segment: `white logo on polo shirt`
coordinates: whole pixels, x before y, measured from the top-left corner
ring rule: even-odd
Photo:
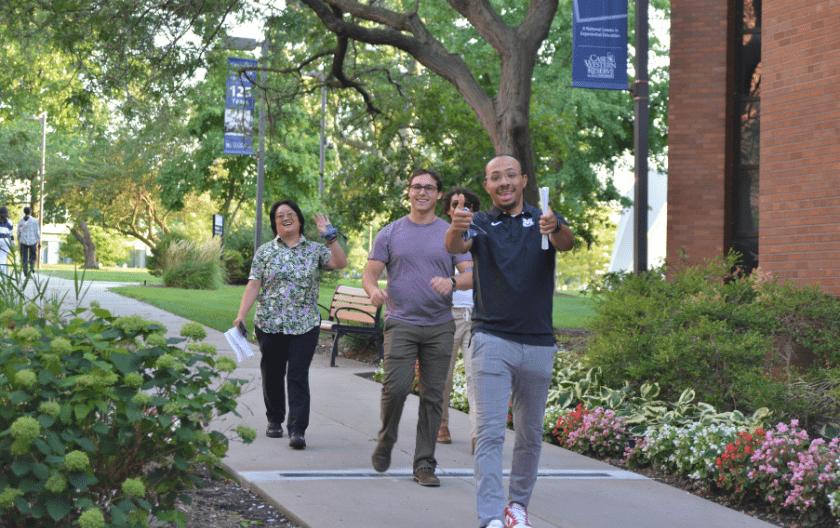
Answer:
[[[491,226],[496,226],[502,223],[501,221],[497,221],[495,222],[491,222]]]
[[[532,218],[523,218],[523,224],[522,222],[523,227],[529,227],[534,225],[534,222]]]

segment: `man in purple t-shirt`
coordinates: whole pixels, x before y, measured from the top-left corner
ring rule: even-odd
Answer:
[[[436,202],[442,197],[442,180],[435,170],[417,169],[410,176],[408,186],[411,213],[383,228],[376,237],[362,280],[364,289],[377,307],[385,304],[388,310],[384,331],[384,381],[382,387],[381,411],[382,425],[372,459],[373,467],[381,473],[389,469],[392,449],[396,441],[399,423],[406,398],[411,392],[417,363],[420,380],[420,400],[413,467],[415,481],[424,486],[440,486],[440,481],[435,475],[436,461],[434,457],[437,436],[441,420],[443,392],[453,344],[455,325],[451,311],[452,290],[472,288],[472,273],[465,270],[472,265],[469,255],[449,255],[444,246],[444,238],[449,224],[435,215]],[[386,268],[388,272],[387,290],[379,289],[378,279]],[[453,276],[456,266],[460,273],[457,278]]]

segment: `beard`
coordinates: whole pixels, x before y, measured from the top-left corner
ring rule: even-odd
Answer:
[[[517,199],[513,199],[512,201],[506,204],[500,204],[499,203],[498,208],[503,210],[508,211],[514,208],[518,205],[519,201]]]

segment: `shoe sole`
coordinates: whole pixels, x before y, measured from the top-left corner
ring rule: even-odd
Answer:
[[[306,445],[305,441],[300,443],[290,443],[290,447],[293,449],[300,450],[305,449]]]
[[[270,438],[281,438],[283,437],[283,433],[275,434],[277,433],[266,433],[266,436]]]
[[[429,482],[425,483],[420,481],[417,477],[414,477],[414,481],[421,485],[421,486],[428,487],[437,487],[441,486],[439,481],[435,482]]]
[[[451,438],[449,439],[439,439],[441,438],[437,439],[437,443],[444,444],[452,444],[452,442]]]

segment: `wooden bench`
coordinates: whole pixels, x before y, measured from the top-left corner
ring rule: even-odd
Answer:
[[[322,319],[320,330],[334,335],[330,366],[334,367],[338,349],[338,341],[344,335],[357,335],[372,338],[376,341],[380,362],[383,360],[383,348],[381,326],[381,307],[374,307],[364,289],[338,285],[335,291],[329,308],[319,304],[329,315],[327,320]]]

